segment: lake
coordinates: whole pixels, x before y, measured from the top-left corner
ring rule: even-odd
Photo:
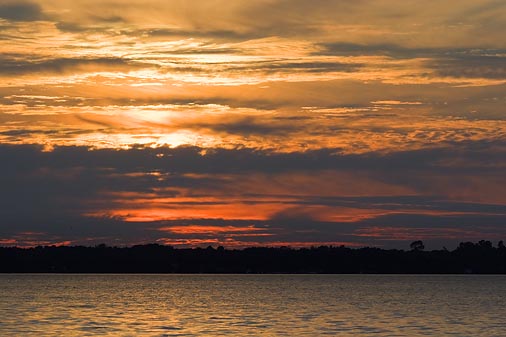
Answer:
[[[395,275],[58,275],[0,275],[0,336],[286,336],[502,336],[506,336],[505,302],[506,296],[506,276],[445,276]]]

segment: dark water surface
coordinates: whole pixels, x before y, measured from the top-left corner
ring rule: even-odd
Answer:
[[[506,276],[420,276],[340,275],[0,275],[0,336],[390,336],[506,336]]]

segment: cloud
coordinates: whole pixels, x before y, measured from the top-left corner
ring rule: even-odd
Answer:
[[[506,56],[506,51],[503,51],[502,56],[490,55],[476,55],[464,56],[453,58],[449,58],[431,61],[430,66],[435,69],[440,76],[446,76],[460,78],[486,78],[506,80]]]
[[[197,38],[204,38],[231,40],[244,40],[261,37],[262,36],[260,32],[257,32],[257,34],[249,33],[243,33],[231,30],[191,30],[177,29],[160,28],[156,29],[151,29],[146,31],[136,32],[136,34],[144,34],[150,37],[174,37]]]
[[[506,202],[501,188],[504,184],[505,144],[466,143],[449,146],[445,148],[385,154],[344,155],[333,149],[295,153],[281,153],[248,149],[204,149],[196,147],[166,148],[139,148],[127,150],[91,150],[85,147],[57,147],[51,152],[41,152],[40,146],[0,145],[0,156],[5,164],[0,167],[0,209],[2,216],[0,223],[0,237],[7,242],[22,239],[21,232],[47,233],[34,238],[42,242],[70,241],[74,243],[95,244],[103,241],[120,244],[128,244],[166,240],[214,240],[219,244],[226,244],[229,239],[235,240],[233,245],[266,244],[277,242],[353,242],[360,244],[395,246],[419,234],[441,244],[454,240],[478,237],[482,232],[484,238],[497,238],[504,233],[503,225],[506,215]]]
[[[352,72],[357,71],[365,66],[364,64],[354,63],[328,62],[318,62],[309,60],[306,62],[274,62],[266,64],[256,65],[252,65],[248,68],[256,70],[263,70],[269,72],[278,72],[282,71],[287,72],[301,71],[311,73],[319,73],[342,72]]]
[[[0,243],[18,240],[48,242],[112,242],[135,243],[147,241],[201,243],[347,242],[385,244],[418,235],[440,241],[460,233],[463,237],[498,236],[503,232],[499,224],[505,213],[506,126],[504,113],[505,83],[504,0],[461,0],[458,6],[434,0],[422,3],[415,0],[315,0],[203,1],[116,0],[0,1],[1,34],[0,84]]]
[[[262,118],[262,116],[252,117],[254,116],[234,117],[223,118],[215,120],[209,117],[205,123],[198,120],[193,122],[181,121],[180,124],[176,124],[178,128],[188,128],[196,130],[205,129],[218,133],[233,134],[240,135],[246,137],[253,135],[260,135],[264,136],[273,135],[284,135],[295,132],[297,129],[297,125],[284,123],[276,123],[268,118]]]
[[[222,148],[204,148],[192,146],[152,148],[144,147],[134,148],[130,150],[104,149],[91,151],[86,147],[57,147],[51,152],[41,152],[41,146],[22,145],[4,145],[0,147],[2,156],[14,167],[18,161],[30,160],[39,165],[43,164],[50,168],[70,168],[77,166],[92,168],[97,165],[128,172],[132,170],[149,171],[162,168],[170,172],[216,173],[265,172],[271,173],[293,171],[338,169],[343,170],[354,170],[372,167],[379,172],[386,172],[410,170],[418,171],[429,170],[433,173],[450,173],[457,169],[461,172],[476,174],[485,170],[489,172],[500,172],[505,164],[504,157],[506,146],[502,141],[491,142],[479,141],[475,142],[450,143],[445,147],[428,148],[416,150],[385,153],[342,154],[339,148],[331,148],[287,153],[249,148],[226,149]]]
[[[320,50],[313,53],[316,55],[331,55],[358,56],[367,55],[371,56],[375,55],[379,56],[383,55],[395,58],[404,59],[430,57],[449,57],[453,55],[457,55],[471,51],[473,49],[461,48],[441,48],[427,47],[423,48],[409,47],[391,43],[375,43],[361,44],[346,42],[324,42],[317,44]],[[493,49],[489,52],[501,52]]]
[[[39,4],[28,2],[4,2],[0,4],[0,18],[12,21],[35,21],[44,20],[45,16],[42,11],[42,9]]]
[[[9,76],[32,74],[59,74],[75,72],[110,71],[118,70],[129,71],[145,67],[154,67],[151,65],[144,65],[140,62],[136,62],[121,58],[111,57],[87,58],[55,58],[32,60],[21,59],[2,54],[0,57],[0,75]]]
[[[427,64],[429,69],[435,69],[439,76],[444,76],[460,78],[481,78],[506,79],[506,56],[506,49],[482,48],[412,48],[394,44],[358,44],[350,43],[336,42],[334,43],[323,43],[319,44],[321,50],[313,53],[316,55],[328,55],[359,56],[364,55],[375,56],[386,56],[398,59],[428,58]]]

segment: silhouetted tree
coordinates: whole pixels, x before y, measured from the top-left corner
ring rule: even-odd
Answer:
[[[423,251],[425,248],[423,241],[419,240],[415,241],[413,241],[410,245],[411,250],[416,251]]]
[[[460,244],[459,242],[458,250],[473,250],[475,248],[475,244],[471,242],[461,242]]]
[[[481,248],[488,249],[492,249],[493,247],[492,243],[491,241],[481,240],[478,243],[478,244]]]
[[[463,242],[453,251],[445,250],[423,251],[424,245],[422,241],[414,241],[410,246],[412,251],[392,249],[368,248],[353,249],[342,246],[338,247],[325,246],[297,249],[286,247],[275,248],[263,247],[248,248],[241,250],[209,247],[205,249],[199,248],[176,248],[157,244],[139,245],[131,247],[111,247],[104,245],[89,247],[78,246],[70,247],[42,246],[32,248],[0,247],[0,272],[59,273],[347,273],[351,274],[362,273],[412,273],[430,274],[451,273],[506,274],[506,249],[502,240],[497,249],[488,242],[483,240],[477,243]]]

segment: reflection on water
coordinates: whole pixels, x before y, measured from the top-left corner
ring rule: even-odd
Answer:
[[[504,301],[506,297],[506,276],[409,276],[333,275],[0,275],[0,336],[327,336],[505,336]]]

